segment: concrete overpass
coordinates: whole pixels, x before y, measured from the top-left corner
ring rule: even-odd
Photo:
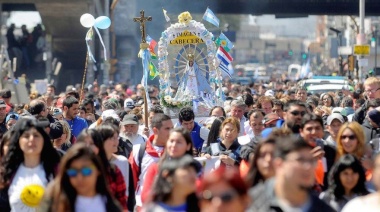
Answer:
[[[39,12],[46,30],[49,43],[51,43],[51,49],[52,55],[49,59],[57,58],[63,65],[59,76],[59,81],[63,84],[76,82],[80,82],[84,67],[86,48],[84,38],[85,38],[86,30],[79,22],[80,16],[84,13],[94,10],[93,1],[91,0],[9,0],[0,0],[2,4],[2,11],[30,11],[35,10]],[[50,70],[49,69],[45,70],[32,70],[45,73]],[[43,76],[43,73],[38,73],[37,76]]]
[[[179,13],[185,10],[189,10],[193,13],[203,13],[206,7],[212,8],[215,13],[219,13],[235,14],[239,13],[254,14],[258,15],[263,14],[275,14],[283,17],[304,16],[311,14],[342,15],[359,15],[359,5],[358,0],[273,0],[194,0],[184,6],[184,3],[188,1],[180,0],[170,3],[166,0],[119,0],[119,5],[124,3],[124,9],[119,11],[120,19],[124,17],[123,21],[115,20],[115,22],[126,26],[121,34],[126,34],[130,37],[124,41],[131,43],[125,47],[130,53],[124,57],[137,61],[136,55],[137,51],[134,46],[138,46],[138,38],[135,37],[138,32],[138,26],[131,21],[131,16],[137,15],[139,10],[146,9],[146,14],[154,16],[155,25],[153,30],[153,25],[148,25],[148,31],[163,31],[165,23],[161,8],[163,7],[173,14]],[[0,0],[0,4],[2,4],[2,11],[35,10],[39,12],[48,33],[52,39],[52,50],[54,57],[56,57],[63,63],[63,67],[59,77],[66,83],[80,82],[84,67],[86,49],[84,40],[86,29],[81,26],[79,22],[80,16],[84,13],[89,12],[95,16],[104,15],[100,5],[104,5],[104,2],[109,0]],[[380,0],[366,0],[366,11],[367,15],[380,15]],[[90,82],[94,76],[90,76]],[[134,71],[130,70],[133,76]],[[139,69],[138,64],[135,69]]]

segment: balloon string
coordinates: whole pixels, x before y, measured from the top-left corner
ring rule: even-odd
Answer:
[[[92,26],[87,33],[86,36],[85,41],[86,39],[87,53],[88,55],[92,61],[96,63],[96,61],[92,53],[89,42],[92,40],[93,35]]]
[[[104,44],[103,40],[99,31],[98,32],[98,28],[96,26],[94,27],[100,39],[100,41],[103,47],[104,51],[104,57],[106,61],[107,59],[107,57],[106,48]]]
[[[83,77],[82,81],[81,90],[80,100],[79,102],[83,101],[82,100],[82,98],[84,91],[84,87],[86,75],[88,63],[89,56],[90,52],[88,51],[87,50],[85,65]]]

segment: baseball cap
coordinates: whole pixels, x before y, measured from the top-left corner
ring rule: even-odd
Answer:
[[[268,90],[265,92],[265,96],[272,96],[273,98],[274,95],[274,91],[272,90]]]
[[[53,116],[59,115],[62,114],[62,110],[59,108],[54,108],[53,111]]]
[[[120,117],[117,114],[115,110],[111,109],[103,111],[102,115],[101,116],[102,120],[104,120],[109,117],[111,117],[117,120],[118,121],[120,121]]]
[[[275,113],[271,113],[267,114],[264,118],[263,123],[266,125],[273,124],[271,123],[275,123],[281,118]]]
[[[121,123],[123,125],[132,124],[136,124],[137,126],[138,122],[139,124],[137,116],[133,114],[128,114],[126,115],[125,115]]]
[[[63,126],[58,120],[57,122],[51,123],[50,122],[49,128],[50,126],[50,130],[49,135],[51,139],[57,139],[61,137],[63,133]]]
[[[134,101],[130,98],[127,98],[126,100],[125,98],[124,104],[124,108],[132,109],[136,108],[135,107]]]
[[[332,114],[328,116],[327,121],[327,125],[331,125],[331,124],[334,119],[338,119],[341,123],[344,123],[345,122],[343,116],[339,113],[332,113]]]
[[[379,111],[375,109],[371,110],[368,114],[368,116],[374,123],[375,121],[375,124],[379,126],[380,124],[380,111]]]
[[[5,108],[6,106],[6,104],[4,100],[0,99],[0,108]]]
[[[17,120],[19,119],[19,115],[15,113],[10,113],[12,114],[8,114],[6,117],[6,122],[4,123],[6,123],[10,120],[12,119]]]
[[[332,113],[340,113],[341,114],[343,109],[345,108],[339,107],[335,107],[334,109],[333,107]]]

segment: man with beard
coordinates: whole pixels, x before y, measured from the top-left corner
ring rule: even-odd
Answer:
[[[284,120],[283,127],[290,129],[293,133],[298,134],[301,126],[302,118],[306,113],[306,109],[305,104],[298,100],[289,100],[285,105],[283,114]]]
[[[329,212],[334,210],[316,196],[311,193],[310,190],[313,186],[315,182],[314,175],[314,171],[317,163],[315,159],[310,153],[312,147],[307,143],[301,139],[293,137],[280,138],[276,138],[277,141],[275,146],[273,164],[275,171],[275,177],[260,184],[250,190],[249,194],[252,200],[254,200],[252,205],[247,209],[250,211],[262,212],[281,211],[302,211],[315,212],[320,211]]]
[[[128,114],[126,115],[125,115],[121,123],[120,124],[120,130],[119,141],[118,154],[122,155],[128,158],[132,150],[134,145],[142,144],[142,143],[146,142],[147,139],[143,136],[139,134],[138,135],[139,124],[137,116],[133,114]]]

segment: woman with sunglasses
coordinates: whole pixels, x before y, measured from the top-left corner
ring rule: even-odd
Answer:
[[[8,190],[8,198],[11,210],[14,211],[35,211],[42,198],[42,195],[47,185],[55,176],[55,172],[60,159],[60,158],[57,152],[53,147],[50,141],[49,135],[45,132],[44,127],[49,123],[40,123],[33,117],[26,117],[18,120],[14,128],[14,133],[10,141],[8,153],[2,159],[0,177],[1,187]]]
[[[254,154],[253,160],[249,169],[248,173],[246,177],[246,183],[250,188],[256,186],[257,184],[265,182],[268,179],[274,176],[274,168],[272,163],[275,145],[276,140],[274,139],[276,138],[269,138],[257,144]]]
[[[342,155],[346,154],[350,154],[354,155],[357,159],[361,160],[364,154],[365,148],[365,143],[364,132],[361,126],[356,122],[349,122],[351,123],[346,123],[342,125],[337,135],[337,142],[336,140],[337,148],[337,159],[339,159]]]
[[[352,199],[356,197],[366,195],[369,193],[365,186],[366,178],[365,173],[363,168],[359,160],[352,155],[348,154],[342,156],[334,165],[331,170],[329,176],[329,189],[325,192],[321,193],[320,198],[328,204],[337,211],[341,211],[345,204]]]
[[[143,203],[147,201],[152,194],[152,187],[155,179],[158,173],[158,170],[164,161],[169,160],[175,158],[180,158],[186,155],[192,156],[193,143],[192,142],[190,133],[182,127],[176,128],[171,131],[169,138],[166,144],[164,153],[160,159],[159,163],[155,163],[150,166],[147,171],[144,182],[142,192],[142,199]]]
[[[211,158],[211,156],[219,156],[223,166],[239,166],[241,161],[240,150],[241,150],[241,146],[237,140],[237,138],[240,132],[240,124],[238,119],[230,117],[223,121],[221,127],[220,136],[221,140],[219,143],[215,143],[211,145],[207,148],[205,156],[207,158]]]
[[[77,142],[79,143],[83,142],[95,152],[99,157],[105,169],[106,173],[106,178],[109,185],[111,191],[114,196],[118,201],[124,210],[127,210],[127,200],[126,191],[127,193],[126,184],[123,174],[117,166],[110,162],[105,151],[103,139],[101,134],[98,130],[94,129],[84,129],[78,137]]]
[[[200,187],[199,197],[200,201],[200,207],[202,212],[244,212],[248,206],[249,200],[247,193],[247,187],[237,170],[233,168],[231,169],[227,169],[221,166],[220,168],[206,176],[202,181]]]
[[[322,105],[326,107],[330,108],[334,107],[334,102],[333,98],[330,94],[326,93],[323,93],[321,96]]]
[[[101,161],[92,150],[83,143],[78,143],[68,150],[63,158],[59,168],[59,172],[54,182],[45,194],[43,204],[41,204],[39,211],[55,211],[59,212],[72,211],[97,211],[101,212],[112,211],[122,211],[120,206],[113,197],[107,185],[106,175],[107,175]]]
[[[145,205],[141,211],[145,212],[168,211],[173,212],[195,212],[199,211],[198,201],[196,195],[196,186],[197,174],[200,170],[199,163],[193,159],[191,155],[185,155],[185,156],[162,161],[158,170],[156,179],[153,185],[151,202]]]

